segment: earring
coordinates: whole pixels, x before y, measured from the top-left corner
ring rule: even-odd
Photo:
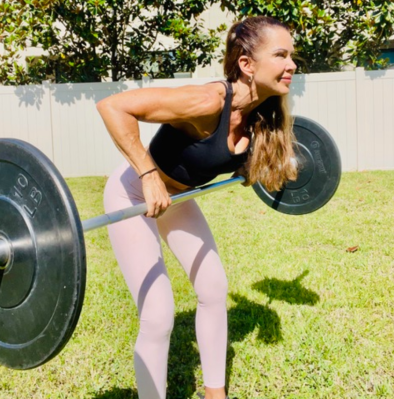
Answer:
[[[248,82],[250,84],[251,84],[253,80],[254,76],[253,74],[249,77]]]

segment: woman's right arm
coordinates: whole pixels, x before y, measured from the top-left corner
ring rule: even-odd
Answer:
[[[139,89],[121,93],[108,97],[97,104],[97,108],[115,145],[134,169],[140,175],[154,168],[155,164],[143,145],[140,138],[139,121],[162,123],[188,123],[199,116],[207,112],[207,92],[199,87],[189,86],[175,89],[166,88],[148,89]],[[170,205],[171,201],[165,185],[156,171],[142,176],[143,191],[148,208],[147,217],[157,217]]]
[[[106,98],[97,104],[97,108],[114,143],[119,150],[130,164],[140,176],[146,172],[155,168],[155,164],[141,142],[139,126],[137,117],[133,115],[132,110],[124,106],[124,101],[130,102],[129,96],[115,96],[117,95]],[[172,203],[166,188],[157,171],[154,171],[141,177],[143,192],[147,207],[146,217],[158,217]]]

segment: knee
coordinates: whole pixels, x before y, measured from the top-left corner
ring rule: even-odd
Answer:
[[[173,329],[174,323],[174,306],[168,306],[164,308],[159,305],[153,312],[149,312],[149,314],[142,313],[140,317],[140,333],[146,337],[156,340],[165,340],[169,339]]]
[[[228,291],[228,281],[226,276],[224,272],[219,275],[211,277],[200,283],[198,287],[195,287],[198,301],[201,305],[205,305],[226,304],[226,300]]]

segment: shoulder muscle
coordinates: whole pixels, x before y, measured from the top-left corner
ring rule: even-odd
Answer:
[[[210,84],[201,86],[191,85],[174,88],[149,88],[133,90],[117,94],[100,101],[98,107],[111,107],[134,116],[138,120],[147,122],[166,123],[190,122],[201,117],[207,117],[219,114],[224,106],[225,88],[220,82],[219,84]]]

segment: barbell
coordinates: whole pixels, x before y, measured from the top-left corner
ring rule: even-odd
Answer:
[[[86,283],[86,255],[84,239],[85,232],[145,213],[148,208],[143,204],[81,221],[74,201],[67,184],[51,161],[40,150],[25,142],[14,139],[0,139],[0,364],[13,369],[30,369],[42,365],[57,355],[71,338],[81,313]],[[279,192],[268,192],[261,183],[256,183],[253,188],[261,200],[274,209],[287,214],[300,215],[315,211],[327,203],[335,193],[339,184],[341,172],[340,156],[334,141],[326,130],[315,122],[301,117],[295,117],[294,130],[297,141],[294,146],[299,173],[297,181],[289,183]],[[246,181],[241,175],[230,179],[189,190],[172,196],[172,204],[177,203]]]

